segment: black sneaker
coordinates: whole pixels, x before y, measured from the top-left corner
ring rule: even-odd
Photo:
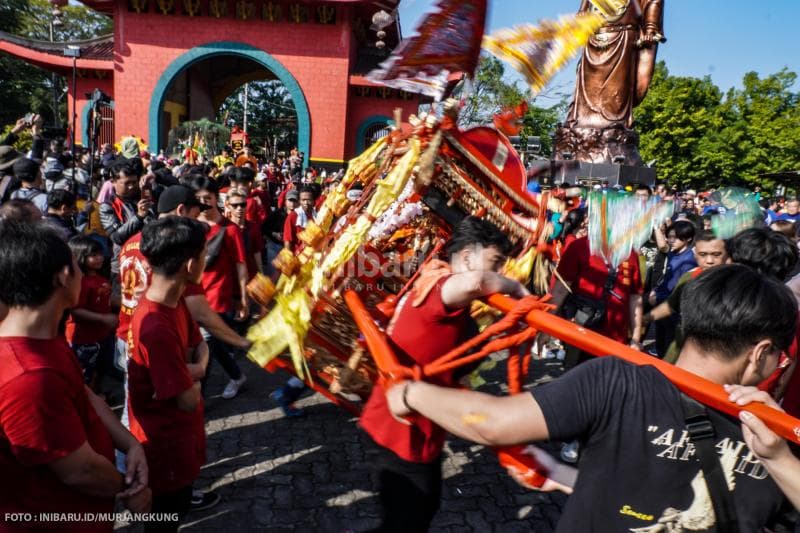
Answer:
[[[190,507],[190,511],[199,511],[208,509],[213,507],[219,503],[221,499],[220,495],[212,491],[205,492],[193,489]]]

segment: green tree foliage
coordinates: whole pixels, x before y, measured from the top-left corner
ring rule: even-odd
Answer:
[[[761,78],[755,73],[748,73],[744,78],[741,89],[733,89],[724,96],[708,77],[698,78],[671,76],[663,62],[657,66],[648,96],[635,112],[637,128],[641,136],[640,149],[643,160],[656,160],[659,176],[673,184],[699,186],[733,185],[774,186],[774,182],[760,178],[761,173],[800,169],[800,95],[792,90],[796,81],[796,74],[787,70]]]
[[[541,156],[549,157],[552,150],[552,135],[559,121],[563,120],[568,104],[567,95],[559,93],[544,95],[556,99],[557,104],[546,107],[537,106],[529,90],[520,88],[517,82],[506,80],[504,64],[493,56],[483,55],[480,60],[471,92],[460,114],[459,122],[462,127],[492,124],[493,116],[505,108],[515,106],[525,99],[529,102],[529,109],[523,120],[523,127],[520,135],[521,141],[524,145],[528,137],[534,136],[540,138],[542,146]],[[455,96],[459,96],[458,91]]]
[[[0,107],[0,124],[8,125],[31,110],[44,116],[46,126],[56,123],[63,125],[63,118],[66,114],[66,101],[63,95],[64,79],[32,66],[18,59],[0,52]],[[27,38],[48,41],[50,37],[50,26],[52,7],[47,0],[1,0],[0,5],[0,30]],[[87,39],[110,33],[112,29],[112,19],[78,4],[63,7],[62,26],[53,26],[53,40],[57,42]],[[56,105],[53,100],[54,89],[58,100]]]
[[[193,147],[208,157],[221,153],[222,148],[230,142],[230,130],[222,125],[204,118],[197,121],[185,121],[170,131],[168,137],[167,155],[181,155],[186,148]],[[202,142],[202,146],[194,146],[195,138]]]
[[[547,158],[552,154],[553,142],[552,136],[559,122],[563,120],[569,103],[566,97],[562,97],[562,101],[549,107],[540,107],[529,103],[529,109],[523,120],[523,126],[520,137],[539,137],[541,144],[541,152],[540,156]]]
[[[505,71],[504,65],[499,59],[488,55],[482,55],[475,76],[472,89],[459,116],[459,122],[462,127],[466,127],[487,124],[491,124],[493,115],[505,107],[516,105],[527,96],[515,83],[509,83],[504,79]]]
[[[297,115],[291,96],[285,86],[278,80],[253,81],[248,84],[248,132],[252,148],[258,153],[270,157],[275,157],[276,152],[288,151],[297,146]],[[242,127],[244,112],[244,85],[225,99],[217,114],[217,122],[228,124],[232,121]]]
[[[89,39],[112,33],[113,29],[113,23],[111,18],[87,8],[82,5],[65,5],[61,10],[63,14],[61,18],[62,24],[53,27],[53,41],[59,42]],[[21,2],[27,5],[16,33],[32,39],[46,41],[50,39],[50,32],[49,23],[51,19],[52,7],[48,0],[28,0]]]

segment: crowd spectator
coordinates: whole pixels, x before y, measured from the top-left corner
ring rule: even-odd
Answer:
[[[187,284],[199,282],[205,265],[205,230],[199,222],[183,217],[164,217],[145,226],[142,233],[141,250],[152,270],[150,285],[137,306],[131,319],[128,373],[129,411],[131,431],[142,444],[151,470],[150,486],[153,491],[153,512],[176,513],[182,518],[189,511],[192,497],[192,485],[205,461],[206,450],[203,408],[200,381],[205,375],[209,358],[208,348],[186,306],[183,297]],[[178,530],[179,522],[170,522],[167,528],[162,522],[155,527],[147,524],[145,530]]]
[[[303,247],[298,237],[299,233],[305,228],[309,221],[313,221],[317,213],[314,207],[316,197],[314,189],[309,185],[304,185],[298,189],[298,195],[299,207],[289,213],[285,221],[283,239],[285,248],[297,252]]]
[[[20,188],[11,193],[10,199],[21,199],[31,201],[39,209],[42,214],[46,214],[48,205],[47,194],[42,189],[42,182],[41,167],[39,163],[31,159],[24,158],[20,158],[13,164],[13,172],[15,177],[21,184]]]
[[[141,197],[139,188],[140,168],[141,164],[131,160],[120,160],[114,166],[110,182],[113,188],[113,196],[107,201],[103,202],[100,206],[99,212],[102,225],[107,236],[113,244],[113,248],[111,264],[112,282],[112,294],[115,300],[119,300],[121,292],[119,273],[119,255],[122,245],[133,236],[141,231],[145,224],[154,221],[152,210],[153,204],[151,199]]]
[[[85,381],[90,384],[94,383],[98,363],[104,364],[107,373],[110,368],[114,354],[113,336],[118,323],[118,316],[111,311],[111,282],[102,272],[105,260],[101,246],[96,240],[88,236],[80,235],[70,239],[69,245],[82,276],[80,297],[76,306],[70,310],[66,324],[65,337],[76,355],[83,371]]]
[[[649,296],[649,303],[655,307],[665,301],[675,288],[678,282],[683,275],[697,266],[693,251],[694,238],[696,231],[693,223],[678,220],[667,228],[666,232],[668,249],[665,272],[658,284]],[[656,330],[656,350],[659,356],[663,358],[674,336],[674,331],[678,324],[677,317],[671,316],[655,322]]]
[[[62,236],[67,241],[79,234],[75,226],[76,202],[75,194],[65,189],[59,189],[51,192],[48,196],[48,205],[47,210],[43,218],[50,225],[58,231]]]
[[[238,227],[225,218],[220,211],[217,188],[213,181],[204,177],[198,177],[192,183],[197,199],[209,208],[200,215],[200,220],[207,223],[211,228],[207,235],[206,267],[202,277],[202,286],[211,308],[230,326],[235,327],[234,320],[243,321],[249,314],[246,287],[248,277],[244,241]],[[204,337],[209,344],[212,357],[220,363],[230,378],[222,397],[229,400],[237,395],[246,378],[233,357],[233,347],[204,330]]]
[[[85,531],[112,531],[113,522],[88,522],[86,513],[110,515],[117,499],[134,512],[146,512],[150,505],[148,466],[141,445],[122,425],[105,403],[85,387],[78,361],[58,331],[59,322],[65,311],[79,303],[82,275],[67,244],[56,232],[42,225],[4,221],[0,225],[0,301],[9,311],[0,324],[0,355],[4,370],[0,375],[0,461],[4,480],[0,485],[0,513],[23,513],[60,512],[68,519],[71,529]],[[115,447],[127,453],[127,473],[124,477],[114,468],[113,453]]]

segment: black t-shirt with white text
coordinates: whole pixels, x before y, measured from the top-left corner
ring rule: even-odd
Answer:
[[[694,449],[686,431],[678,389],[653,367],[633,365],[614,357],[603,357],[579,366],[552,382],[533,389],[532,394],[543,411],[550,438],[557,441],[579,440],[582,446],[578,475],[573,493],[568,500],[557,529],[561,532],[715,532],[715,518],[712,504]],[[744,443],[739,421],[711,409],[707,409],[716,433],[716,446],[729,482],[735,482],[734,497],[741,532],[754,532],[770,522],[777,514],[783,501],[783,496],[764,468]]]

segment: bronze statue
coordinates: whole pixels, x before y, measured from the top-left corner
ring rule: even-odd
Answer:
[[[638,136],[634,130],[633,110],[645,97],[653,74],[658,44],[665,41],[663,34],[663,0],[624,0],[620,9],[612,16],[606,16],[607,22],[588,42],[578,66],[574,96],[565,123],[556,132],[556,159],[570,159],[598,163],[618,162],[628,165],[642,165],[638,150]],[[589,0],[583,0],[580,11],[597,10]]]

